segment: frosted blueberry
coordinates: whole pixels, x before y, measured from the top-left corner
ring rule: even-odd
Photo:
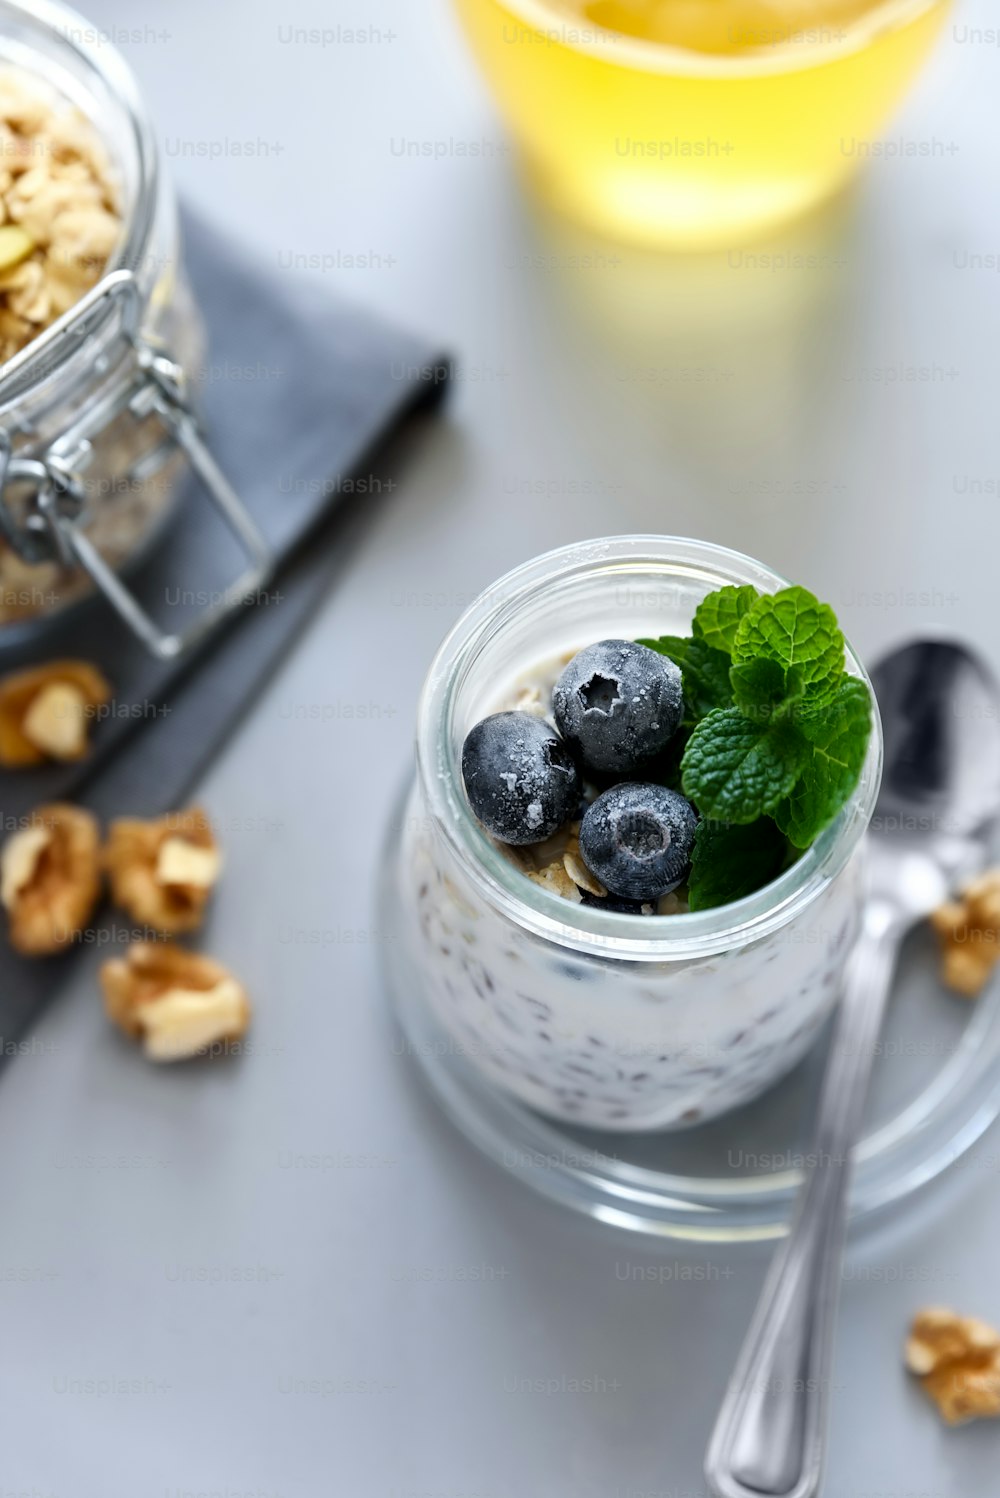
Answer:
[[[628,899],[651,901],[675,889],[687,875],[697,822],[697,813],[681,794],[656,784],[622,783],[601,794],[586,810],[580,829],[580,853],[588,869],[612,894]]]
[[[609,893],[602,897],[594,895],[585,890],[581,890],[581,903],[586,906],[627,914],[643,914],[643,901],[626,898]]]
[[[628,775],[649,765],[666,747],[681,723],[683,712],[681,673],[672,661],[645,646],[626,640],[604,640],[584,648],[566,665],[553,690],[553,711],[559,731],[586,768],[596,773]]]
[[[462,755],[462,772],[468,798],[475,816],[494,837],[509,844],[522,845],[542,842],[579,811],[582,787],[579,772],[570,752],[550,724],[531,714],[507,710],[487,717],[474,726],[465,739]]]

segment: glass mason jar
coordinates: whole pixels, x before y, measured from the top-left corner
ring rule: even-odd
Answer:
[[[809,850],[774,882],[743,900],[702,912],[651,917],[574,904],[526,878],[482,830],[467,805],[460,770],[462,742],[475,721],[513,700],[519,678],[542,663],[598,639],[689,632],[693,612],[706,593],[726,584],[752,584],[765,593],[786,585],[781,577],[752,559],[706,543],[653,535],[584,542],[543,556],[505,576],[471,606],[443,644],[429,672],[418,713],[416,781],[394,839],[392,973],[401,1017],[415,1004],[489,1083],[552,1118],[608,1130],[676,1129],[703,1122],[751,1100],[790,1070],[808,1049],[833,1008],[858,922],[862,892],[861,847],[877,794],[882,747],[877,715],[860,781],[848,804]],[[847,668],[867,682],[864,668],[848,647]]]
[[[0,0],[0,67],[25,71],[81,111],[101,139],[115,173],[123,222],[122,234],[100,281],[63,315],[0,369],[0,646],[21,641],[25,628],[98,587],[154,653],[166,658],[176,655],[210,626],[219,611],[233,607],[263,582],[270,568],[266,545],[200,436],[187,389],[203,362],[203,330],[181,268],[176,206],[135,81],[120,54],[75,11],[43,0]],[[240,539],[251,562],[211,615],[202,615],[185,637],[162,633],[118,573],[145,553],[167,519],[185,469],[185,457]]]

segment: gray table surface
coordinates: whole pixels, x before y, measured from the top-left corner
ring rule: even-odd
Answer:
[[[374,7],[254,0],[91,0],[93,19],[116,32],[147,91],[177,183],[286,275],[307,275],[452,344],[460,360],[453,402],[367,533],[351,569],[202,788],[231,855],[207,943],[245,976],[258,1006],[252,1053],[237,1064],[154,1072],[108,1030],[99,1009],[92,952],[0,1085],[3,1489],[77,1498],[207,1493],[366,1498],[683,1498],[702,1493],[701,1452],[766,1262],[757,1250],[700,1257],[641,1248],[546,1204],[481,1161],[440,1119],[394,1050],[376,972],[381,917],[372,896],[381,821],[409,758],[414,704],[429,655],[467,600],[501,571],[540,550],[589,535],[642,530],[698,534],[759,555],[833,601],[865,654],[933,620],[964,629],[1000,661],[996,616],[1000,221],[996,163],[1000,54],[970,29],[996,24],[987,0],[969,0],[891,137],[926,150],[874,162],[849,206],[776,239],[776,249],[814,256],[802,269],[764,270],[736,256],[682,263],[600,245],[536,212],[523,197],[498,124],[444,5],[382,0]],[[944,1299],[999,1321],[997,1136],[977,1161],[854,1245],[843,1299],[827,1492],[837,1498],[961,1498],[995,1488],[1000,1430],[945,1431],[898,1369],[900,1336],[915,1305]],[[366,43],[303,41],[300,32],[337,24],[370,28]],[[528,1393],[534,1380],[590,1380],[592,1393]]]

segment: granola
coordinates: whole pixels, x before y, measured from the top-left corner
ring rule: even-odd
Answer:
[[[4,362],[20,351],[97,283],[120,238],[123,224],[117,185],[101,140],[86,117],[35,78],[12,67],[0,73],[0,361]]]
[[[580,903],[582,897],[576,884],[568,872],[563,859],[557,859],[537,870],[529,872],[528,877],[532,882],[549,889],[553,892],[574,903]]]
[[[92,124],[61,95],[32,74],[8,66],[0,71],[0,362],[10,359],[99,282],[126,229],[117,184],[118,173]],[[109,565],[118,568],[144,540],[171,496],[184,463],[182,453],[164,448],[162,423],[154,415],[138,422],[127,410],[115,417],[91,442],[82,477],[88,502],[84,527],[88,538]],[[93,589],[86,571],[57,555],[27,562],[6,541],[0,540],[0,627],[52,611]],[[184,280],[165,262],[150,303],[148,327],[189,374],[198,368],[203,352],[202,329]],[[5,494],[16,527],[24,524],[30,502],[29,485]],[[51,431],[25,423],[15,444],[33,454],[38,439],[58,434],[58,421]],[[94,363],[95,390],[100,388],[101,369]]]

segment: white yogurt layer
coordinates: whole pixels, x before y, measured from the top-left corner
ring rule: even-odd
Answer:
[[[756,942],[709,958],[648,964],[584,956],[543,940],[499,914],[475,892],[459,887],[449,851],[424,822],[418,797],[408,810],[403,849],[404,934],[415,980],[448,1036],[495,1082],[530,1106],[561,1119],[604,1129],[641,1130],[685,1127],[707,1120],[756,1097],[803,1057],[836,1002],[844,961],[855,934],[860,902],[859,860],[852,861],[790,924]]]

